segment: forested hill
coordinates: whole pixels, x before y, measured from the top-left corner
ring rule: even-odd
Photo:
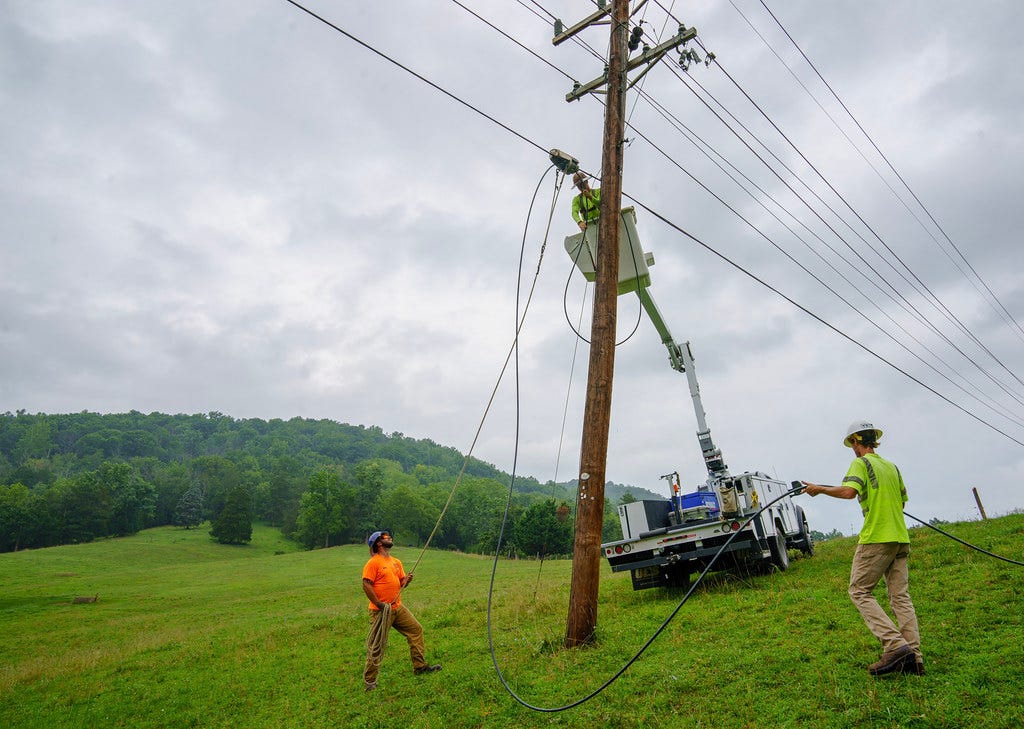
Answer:
[[[131,412],[123,414],[30,414],[20,411],[0,415],[0,550],[65,543],[134,532],[149,526],[218,518],[233,488],[245,490],[252,518],[269,523],[310,546],[357,540],[374,525],[392,523],[412,543],[426,538],[463,463],[464,454],[426,439],[413,439],[372,426],[350,425],[326,419],[236,419],[218,412],[194,415]],[[464,479],[469,496],[458,498],[462,507],[488,513],[502,506],[510,476],[489,463],[470,458]],[[516,476],[516,514],[541,501],[573,503],[574,483],[542,484],[532,476]],[[483,516],[461,515],[462,523],[441,536],[441,545],[464,549],[480,548],[495,537]],[[610,483],[605,493],[613,507],[628,487]],[[315,516],[317,492],[329,508],[319,517]],[[652,498],[651,492],[629,488],[637,497]],[[476,530],[464,526],[477,519]]]

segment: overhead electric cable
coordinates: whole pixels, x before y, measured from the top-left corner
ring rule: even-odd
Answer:
[[[910,373],[891,362],[862,343],[794,300],[766,281],[732,260],[711,246],[671,221],[624,191],[623,195],[664,223],[690,239],[742,273],[771,291],[848,341],[854,344],[875,358],[891,367],[941,399],[980,423],[1019,445],[1024,446],[1024,441],[1019,440],[953,401]]]
[[[983,286],[1005,315],[1004,320],[1008,320],[1013,323],[1020,334],[1024,338],[1024,329],[1007,309],[948,234],[878,146],[872,138],[820,72],[804,51],[763,0],[760,0],[761,4],[829,91],[890,169],[900,181],[932,222]]]
[[[471,110],[512,134],[523,141],[543,152],[548,152],[531,139],[487,113],[469,103],[391,57],[360,39],[318,14],[307,8],[295,0],[283,0],[298,9],[345,36],[354,42],[408,73],[463,106]]]
[[[914,381],[916,382],[940,397],[947,402],[962,410],[970,415],[974,418],[985,424],[989,427],[1004,435],[1014,441],[1020,444],[1024,445],[1024,443],[1022,443],[1016,439],[1009,435],[1005,433],[1001,430],[992,424],[985,421],[975,414],[969,411],[965,408],[956,403],[932,388],[903,370],[894,364],[889,362],[883,357],[882,357],[876,353],[872,352],[871,352],[873,356],[874,356],[889,364],[895,369],[909,377]],[[851,338],[851,341],[857,341],[858,346],[860,346],[866,350],[867,351],[872,351],[858,341]],[[793,301],[781,293],[779,294],[781,295],[789,301]],[[657,3],[660,7],[664,7],[659,4],[661,3],[656,1],[656,5]],[[844,332],[842,336],[849,338]],[[800,308],[802,309],[804,308],[799,306],[801,305],[796,305]],[[829,327],[834,329],[834,327],[832,327],[829,323]],[[1010,418],[1012,421],[1013,417],[1011,414]],[[812,315],[816,318],[818,318],[817,315]],[[808,310],[803,309],[809,313],[810,313],[809,310]],[[745,272],[745,269],[739,269]],[[700,98],[699,96],[698,94],[698,98]],[[719,254],[717,255],[721,255],[723,254]],[[771,290],[775,291],[775,289]],[[917,356],[916,354],[913,356]],[[943,373],[939,373],[940,375]],[[985,372],[984,370],[981,371]],[[917,358],[920,359],[920,357]],[[969,392],[968,395],[970,395]],[[730,259],[725,259],[728,260]],[[820,320],[823,321],[825,320]],[[838,331],[840,330],[835,330]]]
[[[641,131],[631,124],[626,123],[634,132],[742,221],[764,238],[809,275],[866,321],[874,326],[913,356],[968,396],[994,412],[997,408],[1002,410],[1001,415],[1024,428],[1024,421],[986,393],[919,339],[852,281],[845,278],[831,262],[811,246],[760,199],[752,193],[703,148],[686,134],[691,131],[654,100],[644,94],[644,98],[671,124],[674,120],[687,130],[679,130],[692,144],[725,174],[753,200],[859,294],[882,315],[950,371],[990,401],[991,405],[984,402],[914,352],[905,344],[870,319],[859,307],[855,306],[825,282],[797,261],[743,215],[710,189]],[[721,159],[766,197],[779,205],[772,197],[722,156]],[[813,231],[806,228],[834,253],[841,256]],[[694,135],[695,139],[706,145],[699,136]],[[790,212],[780,205],[782,211]]]
[[[716,58],[716,64],[723,72],[726,76],[734,85],[776,130],[783,138],[811,168],[818,176],[843,202],[865,226],[882,244],[889,252],[910,274],[925,290],[930,297],[922,294],[923,298],[934,306],[939,313],[944,315],[947,319],[967,335],[978,347],[984,351],[1012,377],[1020,384],[1024,385],[1024,381],[1014,372],[1008,368],[1004,362],[999,358],[964,324],[930,289],[891,248],[860,215],[836,189],[832,185],[793,143],[764,111],[727,71]],[[664,6],[659,0],[655,0],[656,4],[670,16],[679,23],[678,19],[667,9]],[[706,53],[708,51],[698,38],[697,42]],[[889,262],[876,251],[874,253],[884,260],[891,266],[893,265]],[[907,186],[912,195],[917,199],[912,190]],[[897,177],[900,177],[901,181],[906,185],[906,184],[897,172]],[[918,201],[921,204],[923,209],[928,213],[927,209]],[[935,226],[939,227],[937,221]],[[817,70],[815,67],[815,71],[817,74]],[[850,113],[848,109],[846,113]],[[866,131],[864,136],[867,136]],[[878,154],[881,154],[880,149]],[[928,217],[931,217],[930,212]],[[886,158],[882,155],[884,160]],[[852,114],[849,115],[853,118]],[[945,235],[944,231],[941,232]],[[855,119],[853,120],[857,123]],[[860,126],[858,122],[858,127]],[[932,218],[934,223],[934,218]],[[823,77],[822,80],[824,82]],[[834,90],[833,93],[835,95]],[[842,104],[841,99],[840,102]],[[887,158],[886,161],[888,163]],[[952,244],[951,239],[950,242]]]
[[[708,244],[689,233],[659,213],[624,192],[625,196],[669,226],[698,243],[702,247],[754,280],[809,316],[865,351],[875,358],[899,372],[909,379],[975,420],[1019,445],[1024,446],[1023,442],[1003,431],[940,393],[933,388],[875,352],[865,345],[839,329],[738,264]],[[306,9],[294,0],[284,0],[379,56],[398,66],[463,106],[472,110],[531,146],[547,154],[547,150],[537,143],[503,123],[386,55],[344,30]]]
[[[716,65],[779,134],[816,174],[824,183],[844,204],[886,250],[910,275],[928,295],[921,294],[940,314],[957,327],[1019,383],[1024,387],[1024,381],[1014,372],[979,339],[945,304],[874,229],[804,154],[767,114],[759,104],[751,97],[716,59]],[[886,257],[869,245],[875,254],[898,273],[897,269]],[[866,240],[858,235],[867,244]]]
[[[673,72],[692,94],[702,102],[709,111],[716,116],[723,125],[764,165],[786,188],[790,190],[819,221],[823,224],[855,255],[859,257],[863,264],[869,268],[872,273],[876,276],[890,288],[894,294],[904,301],[920,318],[918,320],[953,348],[998,387],[1020,404],[1024,405],[1024,399],[1019,395],[1011,390],[1000,380],[993,375],[945,334],[933,323],[880,272],[869,263],[858,250],[851,245],[811,204],[786,181],[784,177],[767,162],[761,155],[757,153],[743,137],[734,129],[729,124],[717,111],[690,86],[685,76],[681,76],[673,68]],[[887,259],[871,246],[865,238],[857,231],[825,201],[815,191],[811,190],[812,194],[834,215],[840,220],[872,250],[882,260],[899,276],[914,288],[913,283],[903,274]],[[981,347],[999,364],[1016,379],[1024,385],[1015,374],[1011,371],[986,347],[961,323],[932,293],[933,298],[947,311],[946,318],[952,322],[960,324],[960,329],[964,332]],[[775,157],[790,174],[799,179],[795,173],[776,156],[772,152],[772,156]],[[942,314],[944,312],[938,309],[933,302],[918,291],[919,294]],[[930,294],[931,292],[911,270],[911,274]],[[873,234],[874,232],[859,215],[854,210],[854,213],[867,227]],[[822,177],[823,181],[835,192],[835,188],[826,180]],[[736,120],[749,134],[753,134],[742,123]],[[783,132],[771,122],[784,138],[789,141]],[[709,94],[709,97],[721,106],[720,102]],[[871,277],[867,277],[869,281],[877,285]],[[699,82],[693,81],[696,85],[703,89]],[[802,153],[793,145],[795,150],[803,157]],[[735,119],[736,117],[726,110],[727,113]],[[888,245],[882,240],[883,245],[888,249]],[[728,76],[727,70],[722,69],[724,73]],[[757,104],[751,98],[751,103]],[[836,195],[842,198],[837,191]],[[903,261],[896,256],[897,260]],[[907,264],[903,264],[906,269]],[[750,99],[749,94],[746,98]],[[877,233],[874,237],[878,238]]]

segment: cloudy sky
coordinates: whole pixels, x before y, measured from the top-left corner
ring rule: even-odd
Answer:
[[[565,103],[572,83],[599,76],[602,63],[582,44],[551,45],[551,15],[573,23],[594,9],[586,0],[337,1],[309,0],[308,8],[505,125],[500,127],[283,0],[0,0],[0,412],[221,412],[239,418],[331,418],[468,450],[514,336],[520,255],[523,297],[534,279],[556,186],[544,149],[562,148],[599,173],[603,107],[597,98]],[[685,22],[718,60],[683,73],[670,55],[631,94],[624,190],[707,245],[702,246],[640,209],[641,244],[656,257],[651,291],[678,341],[691,341],[711,429],[731,468],[837,484],[852,454],[839,444],[850,421],[869,418],[886,431],[881,453],[898,462],[910,486],[910,514],[953,520],[978,516],[970,488],[977,487],[991,516],[1024,506],[1024,330],[1022,227],[1021,3],[768,2],[768,6],[927,209],[922,209],[757,0],[658,1],[640,12],[649,38],[666,38]],[[559,195],[520,343],[518,470],[543,480],[576,477],[588,354],[566,320],[589,332],[589,291],[564,252],[562,240],[573,231],[568,183]],[[619,300],[619,333],[607,478],[664,492],[660,475],[678,470],[692,487],[704,477],[685,377],[670,369],[661,342],[631,296]],[[510,471],[516,450],[516,388],[510,368],[483,429],[474,455]],[[813,529],[854,532],[860,522],[855,503],[802,497]],[[861,348],[744,273],[739,266],[861,344]],[[607,25],[580,36],[599,55],[607,49]],[[521,45],[472,16],[470,8]]]

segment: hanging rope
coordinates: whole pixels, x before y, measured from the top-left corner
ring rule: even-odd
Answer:
[[[444,518],[467,468],[493,402],[513,354],[517,351],[519,335],[523,326],[537,283],[554,213],[564,176],[559,171],[556,175],[552,202],[546,229],[530,291],[521,317],[517,317],[517,324],[515,336],[495,384],[459,473],[443,508],[434,526],[408,575],[414,573]],[[525,247],[529,222],[538,192],[544,179],[555,165],[551,165],[544,171],[535,189],[530,205],[523,234],[522,251]]]

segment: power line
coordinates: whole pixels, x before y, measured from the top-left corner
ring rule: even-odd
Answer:
[[[948,321],[956,326],[965,334],[982,350],[986,353],[1015,380],[1022,385],[1024,385],[1024,381],[1014,372],[981,341],[937,296],[886,242],[874,229],[850,204],[846,199],[821,173],[817,168],[789,138],[767,114],[761,107],[740,85],[728,72],[716,58],[716,64],[733,84],[748,100],[768,122],[790,146],[831,190],[846,206],[857,218],[886,249],[903,267],[927,293],[927,296],[919,290],[916,291],[937,310],[941,314],[945,316]],[[885,258],[876,250],[858,233],[840,216],[832,208],[826,204],[830,211],[846,224],[854,232],[858,235],[865,244],[868,244],[869,248],[877,255],[910,285],[916,289],[913,283],[909,281],[906,277],[899,273],[892,263]],[[655,0],[656,4],[664,10],[668,14],[675,19],[671,12],[664,7],[659,0]],[[1010,394],[1003,385],[994,380],[991,375],[986,375],[991,379],[1002,389]],[[698,38],[698,44],[707,52],[703,45]],[[965,354],[964,355],[968,360],[975,364],[973,360]],[[943,336],[944,340],[945,338],[952,346],[952,342]],[[814,193],[816,197],[820,200],[822,199]],[[1011,395],[1014,399],[1018,399],[1015,396]],[[868,265],[865,260],[865,265]],[[796,175],[790,171],[794,176]],[[873,270],[876,274],[878,272]]]
[[[880,361],[888,365],[908,378],[975,420],[1019,445],[1024,446],[1024,442],[1010,435],[947,397],[874,351],[867,346],[822,318],[739,264],[733,261],[713,247],[684,229],[631,195],[624,193],[629,199],[668,226],[692,240],[737,270],[785,300],[809,316]]]
[[[335,24],[307,8],[295,0],[283,0],[361,46],[408,73],[463,106],[471,110],[512,134],[523,141],[546,153],[545,149],[538,144],[521,133],[435,83],[381,51],[368,44]]]
[[[842,275],[833,264],[811,246],[785,223],[756,196],[743,186],[738,180],[695,141],[699,141],[713,151],[711,147],[665,110],[660,104],[644,94],[644,98],[667,120],[672,119],[687,131],[679,130],[692,144],[770,215],[802,243],[839,277],[906,335],[965,382],[991,401],[992,405],[985,403],[941,372],[882,327],[877,328],[902,348],[962,392],[994,412],[996,408],[1002,408],[1002,415],[1018,425],[1024,426],[1024,422],[965,377],[897,321],[854,283]],[[632,124],[629,124],[632,130],[694,181],[698,185],[777,249],[821,285],[866,321],[876,326],[861,309],[854,305],[788,253],[773,240],[698,179],[677,161]],[[789,212],[742,172],[722,157],[723,161],[784,211]],[[819,237],[822,243],[836,254],[834,249]],[[691,140],[687,133],[694,135]]]
[[[828,187],[882,245],[903,267],[924,290],[929,295],[925,296],[919,289],[919,294],[965,334],[981,349],[986,353],[1015,380],[1024,387],[1024,381],[985,345],[941,300],[874,229],[804,154],[721,64],[715,63],[740,92]],[[872,250],[896,272],[899,273],[893,265],[875,249],[869,245]],[[904,280],[916,289],[913,284],[903,276]],[[861,235],[861,240],[868,244]]]
[[[882,282],[886,284],[896,296],[900,298],[905,304],[904,310],[908,313],[915,312],[919,322],[930,328],[932,332],[941,338],[958,352],[998,387],[1020,404],[1024,406],[1024,400],[991,374],[947,336],[933,323],[908,299],[900,292],[898,288],[864,258],[859,251],[852,246],[800,193],[796,191],[790,183],[786,181],[780,173],[776,170],[756,151],[750,145],[717,111],[690,86],[686,76],[681,76],[674,68],[673,72],[686,87],[696,98],[702,102],[705,106],[759,161],[824,225],[834,235]],[[836,218],[840,220],[883,260],[887,263],[892,270],[903,278],[908,283],[912,283],[897,270],[894,265],[873,249],[865,238],[861,235],[836,211],[815,192],[804,183],[818,201],[822,203]],[[756,139],[755,135],[710,94],[707,95],[720,106],[749,134]],[[799,176],[769,150],[770,154],[795,178],[799,180]],[[857,274],[862,273],[857,266],[841,256],[842,260],[852,267]],[[884,290],[870,277],[865,277],[884,294]],[[782,136],[789,141],[778,127],[769,119]],[[756,105],[746,92],[740,89],[752,103]],[[694,80],[695,84],[707,93],[703,86]],[[833,186],[825,179],[826,184],[835,191]],[[793,145],[794,149],[803,156],[801,152]],[[886,294],[891,299],[898,304],[892,297]],[[836,253],[829,245],[830,250]],[[722,69],[724,73],[728,76],[726,71]]]
[[[978,422],[1023,447],[1024,443],[955,402],[874,351],[783,293],[697,237],[691,234],[631,195],[624,192],[625,196],[670,227],[689,238],[742,273],[760,284],[844,338],[887,365]],[[285,1],[340,33],[354,42],[402,69],[463,106],[470,109],[531,146],[547,154],[546,149],[524,135],[404,65],[343,29],[309,10],[294,0]]]
[[[763,0],[759,0],[761,4],[804,59],[883,160],[904,186],[935,226],[939,230],[977,279],[983,286],[1005,315],[1004,321],[1012,322],[1024,338],[1024,330],[995,294],[924,204],[853,114],[784,26]],[[938,246],[948,256],[945,250]]]

